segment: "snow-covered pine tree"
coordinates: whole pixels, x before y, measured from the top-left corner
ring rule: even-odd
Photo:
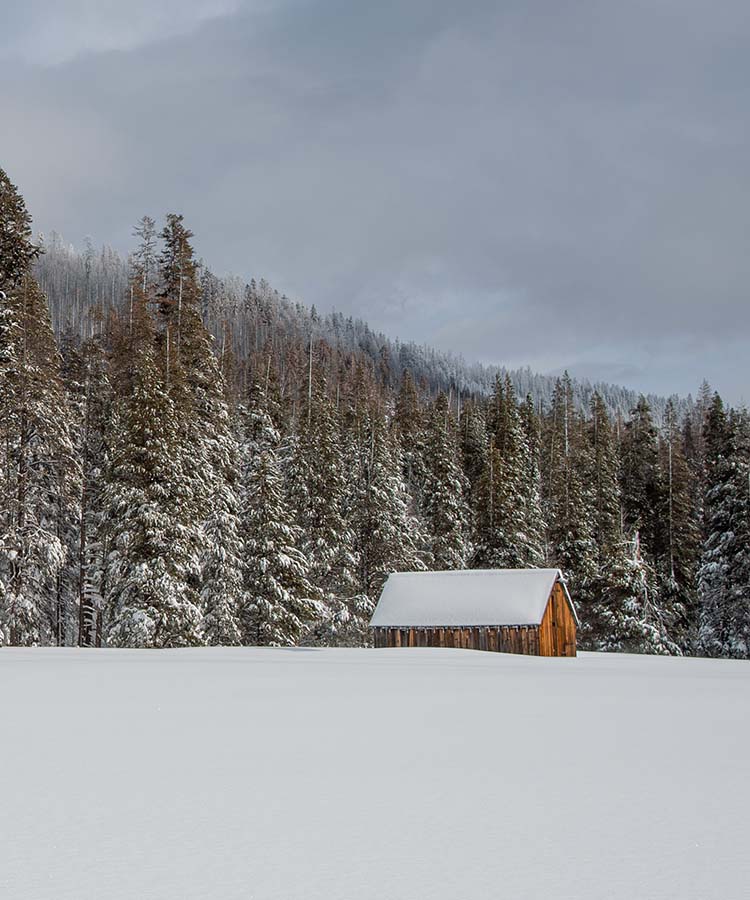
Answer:
[[[422,570],[426,568],[421,549],[425,542],[421,526],[412,513],[413,503],[403,477],[403,466],[398,435],[389,429],[384,415],[371,404],[369,409],[363,402],[351,418],[350,425],[356,438],[356,467],[354,471],[352,499],[353,518],[352,523],[359,566],[359,585],[363,599],[362,618],[366,619],[373,608],[386,578],[391,572]]]
[[[165,246],[159,258],[157,300],[167,369],[165,378],[174,402],[182,434],[180,445],[188,453],[189,465],[183,465],[189,477],[185,495],[192,500],[197,528],[206,520],[214,493],[226,490],[225,481],[235,479],[237,447],[232,433],[223,380],[212,348],[213,340],[203,324],[200,309],[200,284],[191,239],[193,235],[184,225],[182,216],[170,214],[161,235]],[[145,239],[137,257],[147,260],[150,254]]]
[[[158,281],[156,294],[164,349],[170,353],[166,378],[177,416],[180,439],[176,448],[182,457],[177,461],[184,473],[181,487],[183,508],[190,511],[190,522],[197,542],[191,583],[200,591],[206,619],[206,639],[213,644],[239,644],[242,574],[241,549],[239,448],[232,427],[226,389],[213,348],[213,339],[204,326],[201,311],[201,286],[191,241],[192,233],[185,227],[182,216],[170,214],[161,233],[164,246],[158,261]],[[153,229],[147,227],[139,256],[141,268],[153,253],[147,240]]]
[[[113,360],[114,382],[118,390],[114,415],[116,430],[105,494],[110,547],[105,574],[106,590],[106,637],[108,645],[127,647],[179,647],[203,644],[200,600],[194,588],[195,534],[191,509],[184,504],[181,485],[185,477],[181,464],[184,457],[179,448],[180,432],[174,405],[163,376],[167,363],[157,357],[154,327],[143,297],[139,296],[136,284],[132,326],[128,323],[122,345],[123,355]]]
[[[105,518],[103,503],[104,476],[108,465],[108,440],[112,432],[110,420],[112,394],[102,341],[97,337],[85,341],[79,346],[72,342],[63,342],[63,375],[73,419],[75,452],[80,461],[81,473],[79,502],[80,516],[76,524],[76,541],[70,552],[71,563],[74,567],[78,609],[77,640],[79,646],[96,646],[101,644],[103,572],[107,553]]]
[[[472,558],[472,568],[496,568],[523,567],[523,562],[514,539],[516,522],[514,508],[508,504],[503,475],[503,460],[492,435],[486,453],[484,469],[477,484],[474,496],[475,518],[474,550]]]
[[[595,391],[591,402],[590,417],[586,425],[586,432],[590,449],[588,460],[591,468],[588,478],[593,494],[593,534],[600,563],[614,548],[622,543],[622,512],[619,479],[620,460],[616,438],[606,406],[600,393]]]
[[[138,245],[132,256],[131,263],[132,270],[140,275],[140,288],[143,297],[151,297],[155,289],[157,278],[157,252],[158,240],[155,220],[146,214],[139,221],[132,232],[139,240]]]
[[[546,560],[546,525],[543,512],[541,476],[541,428],[531,395],[529,393],[519,410],[523,439],[521,453],[523,466],[522,485],[524,527],[527,538],[527,566],[543,566]]]
[[[748,600],[750,585],[750,446],[750,425],[746,411],[727,413],[720,397],[716,393],[707,417],[704,436],[706,445],[705,538],[698,576],[700,613],[699,652],[711,656],[746,658],[750,655],[750,604]]]
[[[658,437],[648,402],[642,395],[636,406],[631,411],[630,419],[625,424],[621,450],[622,463],[621,470],[621,483],[624,525],[627,530],[640,532],[642,553],[652,562],[658,558],[661,549],[659,511],[661,505],[662,487],[659,468]]]
[[[688,486],[680,483],[679,475],[684,474],[674,468],[680,464],[678,445],[672,425],[671,454],[672,464],[670,496],[669,446],[667,448],[664,466],[660,465],[659,440],[648,402],[642,396],[626,421],[621,450],[622,461],[621,482],[624,524],[627,531],[639,533],[641,553],[648,565],[658,574],[651,593],[652,605],[672,642],[684,644],[688,634],[688,616],[685,602],[690,588],[689,579],[681,585],[674,581],[672,567],[675,560],[674,552],[670,555],[669,530],[677,527],[677,517],[684,503],[686,515],[689,503],[687,495]],[[680,528],[687,527],[681,522]]]
[[[590,415],[584,430],[589,449],[584,458],[590,469],[584,474],[592,494],[592,532],[596,547],[595,571],[591,571],[586,581],[580,585],[577,594],[577,607],[581,624],[579,636],[581,646],[593,649],[607,647],[614,635],[630,634],[629,627],[624,624],[629,612],[616,606],[619,601],[630,603],[630,593],[623,581],[632,568],[622,527],[622,516],[619,477],[619,454],[615,433],[601,395],[597,391],[592,398]],[[630,613],[638,608],[634,605]]]
[[[282,476],[275,451],[268,449],[260,452],[249,465],[245,485],[245,501],[243,511],[246,586],[242,624],[245,643],[284,646],[298,643],[307,625],[321,614],[314,597],[314,590],[308,579],[308,566],[305,558],[296,546],[300,539],[299,531],[293,523],[284,496]]]
[[[356,576],[358,563],[354,548],[354,535],[348,520],[347,497],[348,479],[342,443],[341,423],[334,404],[327,396],[324,385],[318,380],[313,384],[309,399],[304,405],[298,421],[298,430],[292,443],[287,473],[289,494],[300,534],[299,548],[310,564],[309,577],[325,610],[323,619],[313,626],[307,639],[312,642],[342,645],[356,645],[361,642],[363,630],[358,614],[361,605]]]
[[[277,450],[281,443],[281,433],[276,423],[276,398],[269,393],[269,379],[266,371],[270,368],[270,360],[268,364],[264,363],[261,371],[256,371],[250,379],[246,394],[238,408],[237,415],[242,465],[244,469],[254,456],[267,449]]]
[[[31,238],[30,219],[22,198],[4,171],[0,170],[0,391],[0,468],[5,489],[0,506],[0,640],[14,644],[63,643],[70,634],[72,603],[69,580],[65,569],[68,520],[75,520],[75,484],[79,473],[70,438],[70,418],[60,377],[60,363],[45,298],[31,272],[31,263],[39,253]]]
[[[477,485],[484,469],[488,443],[488,437],[483,405],[475,400],[468,400],[462,407],[459,424],[459,440],[463,470],[468,480],[469,489],[467,497],[474,496]]]
[[[418,504],[421,500],[421,494],[425,477],[424,416],[420,396],[410,370],[404,370],[401,386],[395,402],[394,423],[399,432],[404,478],[410,494]]]
[[[491,435],[483,469],[474,494],[476,536],[472,564],[476,567],[495,568],[536,566],[542,562],[540,523],[534,508],[533,495],[538,488],[529,477],[529,461],[530,451],[510,378],[497,378],[490,404],[488,419]]]
[[[282,646],[298,644],[308,626],[325,613],[309,580],[309,563],[299,549],[302,536],[294,521],[284,484],[278,453],[280,435],[270,416],[263,383],[255,377],[251,383],[248,397],[242,412],[243,427],[242,458],[243,469],[241,510],[245,584],[241,620],[243,643]]]
[[[464,568],[471,553],[469,533],[469,511],[465,499],[468,489],[468,482],[459,465],[455,428],[448,405],[448,398],[444,393],[440,393],[426,416],[423,457],[425,470],[421,506],[426,522],[426,530],[430,541],[431,565],[436,570]]]
[[[203,633],[207,645],[238,645],[242,643],[241,617],[244,604],[244,548],[241,535],[242,529],[237,485],[229,480],[222,480],[213,494],[212,507],[203,530],[204,546],[201,558],[201,570],[202,582],[201,599],[204,615]]]
[[[663,620],[659,606],[655,601],[657,577],[654,570],[641,555],[639,537],[637,532],[632,541],[626,541],[608,551],[605,564],[591,580],[589,591],[595,600],[588,609],[588,624],[585,636],[587,648],[601,651],[679,655],[681,650],[670,638],[668,625]]]
[[[41,247],[32,240],[31,217],[21,195],[4,170],[0,168],[0,285],[0,289],[7,293],[9,289],[18,288],[30,272],[32,263],[40,256]]]
[[[734,657],[750,658],[750,415],[746,408],[731,411],[730,424],[732,429],[735,462],[732,481],[734,491],[732,527],[734,535],[734,545],[731,560],[732,584],[730,601],[731,623],[730,651]]]
[[[587,582],[595,574],[597,550],[594,539],[593,506],[592,488],[587,479],[587,474],[590,470],[589,448],[585,439],[581,417],[576,411],[571,380],[566,372],[556,383],[551,411],[546,423],[546,439],[544,452],[545,474],[545,504],[553,562],[563,570],[575,595],[579,597]]]
[[[697,635],[697,611],[696,574],[700,537],[696,514],[694,475],[689,466],[684,452],[683,437],[677,421],[677,414],[674,402],[669,400],[665,409],[664,426],[659,440],[660,504],[658,511],[660,540],[660,551],[657,567],[660,585],[659,593],[663,609],[668,612],[670,619],[670,633],[674,641],[684,650],[693,649]]]

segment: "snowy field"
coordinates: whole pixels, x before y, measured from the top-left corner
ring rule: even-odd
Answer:
[[[541,659],[452,650],[280,650],[96,651],[3,649],[0,653],[0,897],[8,900],[59,900],[261,898],[319,900],[519,898],[722,898],[746,898],[750,891],[750,663],[583,654],[577,659]]]

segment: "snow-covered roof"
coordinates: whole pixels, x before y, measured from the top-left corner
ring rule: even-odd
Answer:
[[[559,569],[493,569],[426,572],[403,572],[391,574],[387,580],[370,623],[372,627],[416,627],[537,625],[541,623],[552,590],[557,580],[561,582],[574,615],[575,611]]]

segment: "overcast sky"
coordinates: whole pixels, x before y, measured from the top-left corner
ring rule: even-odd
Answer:
[[[5,0],[0,7],[0,164],[21,188],[40,231],[57,230],[75,244],[86,236],[128,251],[133,223],[143,215],[183,211],[201,257],[217,272],[262,277],[297,299],[364,318],[393,336],[425,342],[483,361],[586,376],[664,393],[694,391],[704,376],[733,402],[750,399],[750,8],[748,0],[579,0],[483,2],[444,0],[128,0]]]

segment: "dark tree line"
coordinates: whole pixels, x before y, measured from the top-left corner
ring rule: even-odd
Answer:
[[[367,640],[366,624],[384,579],[391,570],[555,565],[563,569],[579,609],[582,645],[593,649],[747,657],[750,650],[750,424],[745,410],[728,409],[705,384],[696,400],[658,402],[658,416],[643,396],[624,415],[606,392],[584,391],[567,376],[519,397],[518,379],[500,371],[487,390],[446,377],[426,377],[424,363],[398,371],[391,344],[360,346],[352,336],[372,333],[351,328],[346,339],[331,334],[346,322],[295,309],[263,284],[239,289],[240,311],[215,298],[227,288],[198,263],[183,217],[170,214],[161,229],[147,216],[135,227],[136,244],[125,272],[115,258],[83,266],[83,281],[41,264],[22,197],[0,170],[0,472],[5,488],[0,506],[0,643],[156,647],[210,644],[361,644]],[[36,273],[55,291],[54,328]]]

